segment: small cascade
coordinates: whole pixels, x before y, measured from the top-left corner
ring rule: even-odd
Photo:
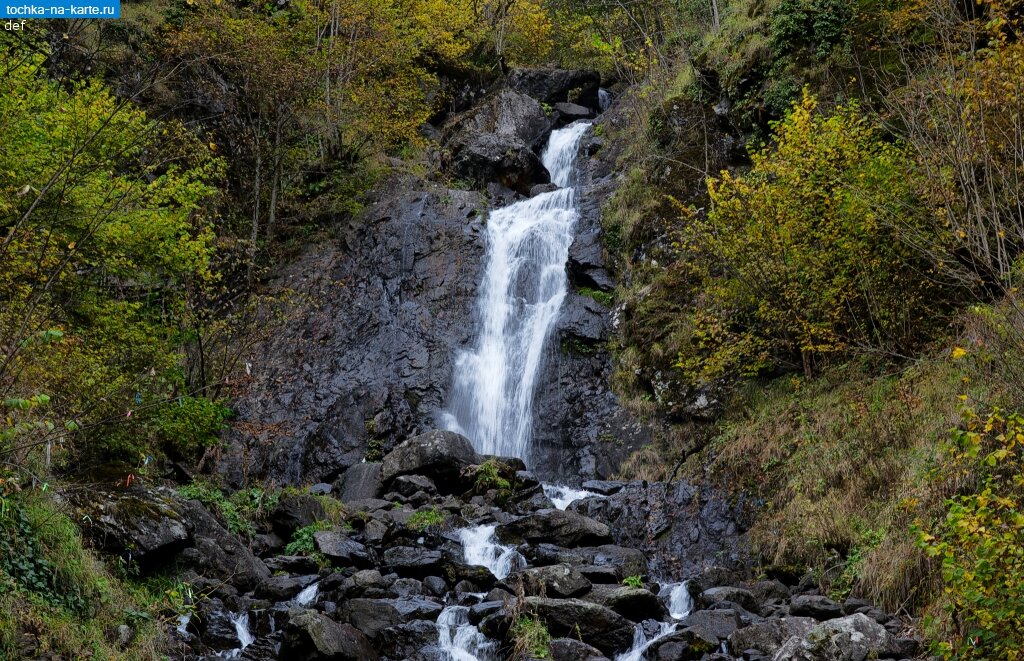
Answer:
[[[313,603],[318,595],[319,587],[319,582],[314,582],[305,588],[293,599],[292,603],[297,606],[307,606]]]
[[[655,643],[674,633],[677,628],[677,621],[685,617],[692,611],[693,601],[686,581],[679,583],[662,585],[662,592],[668,591],[668,597],[667,602],[670,615],[674,621],[661,623],[658,634],[651,638],[648,638],[643,626],[638,624],[635,631],[633,644],[629,651],[617,656],[615,661],[643,661],[645,652]]]
[[[455,361],[454,382],[448,410],[440,415],[443,428],[468,436],[480,453],[529,459],[533,423],[532,406],[537,377],[540,373],[546,342],[557,320],[569,286],[565,267],[578,215],[573,184],[578,147],[590,124],[577,123],[553,132],[542,159],[553,180],[560,188],[493,211],[487,219],[487,258],[477,304],[481,326],[474,348],[460,353]]]
[[[610,106],[613,99],[612,94],[608,90],[601,88],[598,93],[598,98],[600,111],[603,112],[607,110]]]
[[[590,497],[604,497],[601,495],[587,490],[577,489],[571,487],[548,484],[542,484],[544,494],[549,498],[557,509],[564,510],[574,501]]]
[[[192,614],[190,613],[186,613],[179,616],[178,619],[178,623],[176,627],[176,631],[183,636],[188,637],[190,636],[189,631],[188,633],[187,628],[191,620]]]
[[[235,628],[240,647],[220,653],[220,658],[234,659],[240,657],[243,650],[254,642],[255,636],[250,632],[249,625],[249,615],[246,611],[240,614],[229,613],[229,617]]]
[[[436,623],[439,640],[439,647],[451,661],[498,661],[498,648],[497,643],[486,638],[476,627],[469,623],[468,616],[469,609],[464,606],[449,606],[440,613]]]
[[[494,533],[497,526],[492,525],[461,529],[459,534],[463,548],[464,558],[467,564],[487,567],[497,579],[504,579],[514,570],[525,566],[525,561],[515,548],[498,544]]]
[[[668,584],[662,586],[662,590],[669,590],[668,606],[671,617],[677,620],[684,618],[693,610],[693,600],[688,587],[688,581],[677,584]]]

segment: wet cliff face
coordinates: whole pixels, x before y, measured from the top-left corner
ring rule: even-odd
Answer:
[[[283,320],[275,324],[268,339],[248,358],[251,374],[243,395],[236,403],[237,421],[228,435],[229,447],[217,466],[234,484],[257,477],[288,483],[331,481],[351,465],[384,453],[401,440],[431,426],[433,413],[442,405],[450,382],[453,349],[471,340],[473,307],[483,252],[481,233],[485,203],[480,193],[447,189],[413,177],[398,177],[381,184],[364,213],[336,233],[343,238],[310,248],[298,261],[283,268],[273,284],[278,290],[293,289]]]
[[[295,262],[282,267],[272,282],[273,289],[293,292],[266,340],[246,358],[250,369],[235,407],[238,414],[216,468],[236,486],[256,478],[286,483],[330,482],[364,459],[375,460],[406,438],[437,426],[437,416],[450,394],[454,356],[475,339],[479,320],[476,299],[485,257],[486,209],[511,203],[521,196],[492,182],[487,193],[450,189],[425,179],[404,175],[388,179],[373,192],[363,213],[334,232],[338,238],[310,248]],[[581,147],[579,204],[581,213],[568,265],[572,287],[551,340],[534,401],[535,430],[532,456],[526,459],[544,480],[569,484],[612,475],[622,460],[650,437],[646,430],[620,408],[608,385],[612,358],[604,348],[611,312],[593,299],[576,293],[577,288],[612,289],[600,242],[600,208],[615,187],[611,158],[602,155],[599,140],[589,139]],[[458,151],[485,133],[494,140],[542,146],[536,136],[567,119],[544,111],[536,100],[517,92],[499,90],[467,113],[452,119],[432,162],[437,168],[459,166]]]

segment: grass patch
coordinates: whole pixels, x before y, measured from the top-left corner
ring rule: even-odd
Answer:
[[[552,638],[545,624],[544,624],[535,613],[533,616],[521,616],[516,619],[510,631],[510,635],[513,641],[514,647],[512,658],[524,658],[547,659],[551,658],[550,646]]]
[[[0,658],[9,659],[57,656],[70,659],[123,659],[145,661],[165,658],[160,652],[160,634],[157,623],[169,604],[165,594],[158,591],[151,592],[111,572],[83,543],[79,530],[71,518],[46,494],[31,490],[8,496],[0,525],[0,608],[6,616],[0,618]],[[111,633],[121,624],[132,626],[132,641],[123,649],[114,645]]]
[[[443,525],[447,518],[447,515],[436,507],[433,507],[428,509],[415,512],[410,518],[408,522],[408,527],[418,532],[422,532],[431,527]]]

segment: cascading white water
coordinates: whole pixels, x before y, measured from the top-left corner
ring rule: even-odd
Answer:
[[[442,426],[471,438],[476,450],[485,454],[516,457],[528,461],[532,425],[532,400],[546,342],[567,292],[566,263],[577,217],[572,184],[579,143],[590,124],[578,123],[553,132],[542,160],[556,185],[563,187],[491,212],[487,220],[487,260],[478,303],[482,326],[475,348],[459,354],[456,360],[454,385],[448,411],[442,415]]]
[[[525,565],[525,561],[515,548],[498,544],[495,537],[496,526],[490,525],[463,529],[459,531],[460,542],[462,543],[465,562],[470,565],[479,565],[488,568],[494,576],[500,580],[508,576],[512,571]]]
[[[641,624],[636,626],[633,644],[629,650],[617,656],[615,661],[643,661],[645,652],[655,643],[674,633],[677,628],[677,622],[665,622],[660,624],[659,633],[649,640]],[[669,594],[667,601],[670,615],[673,620],[680,620],[689,614],[693,606],[693,601],[686,582],[675,584],[662,584],[662,592],[668,590]]]
[[[294,598],[292,603],[297,606],[307,606],[314,602],[318,594],[319,588],[319,582],[314,582],[299,592],[297,596]]]
[[[565,510],[571,503],[584,498],[593,497],[604,497],[599,494],[589,491],[570,487],[547,484],[542,485],[544,494],[551,500],[556,509]]]
[[[486,638],[476,627],[469,623],[468,616],[468,608],[463,606],[449,606],[440,613],[436,623],[441,651],[446,653],[451,661],[498,661],[498,648],[497,643]]]

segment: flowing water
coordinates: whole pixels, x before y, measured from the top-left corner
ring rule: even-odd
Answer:
[[[319,588],[319,582],[314,582],[299,592],[297,596],[293,600],[293,605],[304,607],[308,606],[314,602],[318,594]]]
[[[497,526],[489,525],[463,529],[459,533],[460,540],[463,546],[463,551],[465,562],[470,565],[479,565],[488,568],[494,576],[500,580],[505,578],[514,570],[525,566],[525,561],[513,546],[505,546],[498,544],[494,533]]]
[[[661,623],[658,634],[651,638],[647,637],[642,625],[636,625],[633,644],[629,650],[617,656],[615,661],[643,661],[645,652],[655,643],[674,633],[677,628],[677,621],[687,616],[693,608],[693,602],[686,582],[675,584],[667,584],[662,586],[662,592],[669,591],[667,603],[671,617],[675,621]]]
[[[542,485],[544,493],[552,502],[557,509],[564,510],[574,501],[590,497],[604,497],[599,494],[589,491],[570,487],[547,484]]]
[[[554,184],[563,187],[494,211],[487,218],[487,259],[478,301],[481,329],[475,347],[456,356],[454,384],[449,409],[442,417],[442,426],[471,438],[476,450],[485,454],[516,457],[528,461],[533,424],[532,402],[545,346],[565,298],[568,284],[565,266],[578,214],[572,185],[578,146],[590,124],[580,122],[553,132],[542,158]]]
[[[476,627],[469,623],[468,616],[469,607],[461,606],[449,606],[441,612],[436,623],[441,650],[447,654],[451,661],[497,661],[498,657],[497,643],[486,638]]]

